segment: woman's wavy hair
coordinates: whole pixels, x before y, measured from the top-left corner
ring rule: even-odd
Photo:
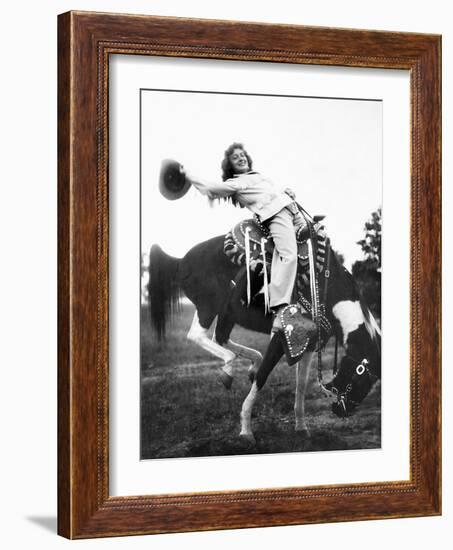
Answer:
[[[235,149],[240,149],[244,152],[248,162],[249,168],[251,171],[253,163],[252,159],[248,153],[245,149],[243,144],[238,142],[234,142],[226,149],[224,153],[224,157],[221,163],[222,173],[222,180],[225,181],[233,177],[235,173],[232,165],[230,159],[231,155]],[[227,198],[229,200],[233,203],[234,206],[239,206],[243,207],[237,200],[234,195]]]

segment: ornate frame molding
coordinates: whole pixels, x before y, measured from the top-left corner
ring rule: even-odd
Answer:
[[[441,514],[441,375],[440,368],[441,346],[441,129],[440,36],[430,35],[219,21],[78,12],[69,12],[59,16],[58,191],[59,270],[58,281],[59,364],[58,379],[59,407],[58,532],[67,538],[77,538],[370,519]],[[108,105],[109,59],[111,54],[190,57],[410,70],[411,86],[411,444],[409,481],[227,492],[124,497],[110,497],[108,487],[108,390],[109,378],[108,353]]]

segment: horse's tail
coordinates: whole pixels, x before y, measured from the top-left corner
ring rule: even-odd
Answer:
[[[167,322],[169,317],[179,310],[181,294],[178,273],[180,260],[168,255],[161,249],[159,245],[155,244],[151,247],[150,255],[149,278],[148,288],[151,325],[160,340],[165,339]]]

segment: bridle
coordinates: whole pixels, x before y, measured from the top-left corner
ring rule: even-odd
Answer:
[[[371,386],[377,381],[378,377],[369,369],[369,362],[365,357],[356,367],[353,376],[343,392],[341,392],[333,385],[329,391],[337,397],[337,402],[341,409],[343,418],[347,417],[347,409],[346,404],[349,402],[355,409],[360,403],[350,398],[350,394],[352,390],[354,382],[366,374],[371,382]],[[359,362],[348,354],[344,357],[348,357],[357,364]]]

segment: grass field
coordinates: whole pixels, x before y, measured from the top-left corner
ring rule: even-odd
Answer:
[[[380,383],[377,384],[353,417],[341,421],[331,413],[331,400],[321,394],[316,381],[316,368],[312,369],[311,382],[306,395],[306,411],[311,437],[302,436],[294,430],[294,413],[295,369],[282,361],[277,365],[259,395],[252,420],[256,446],[245,443],[239,436],[239,416],[242,403],[250,388],[247,373],[249,362],[237,362],[235,380],[229,392],[218,381],[217,369],[222,362],[185,339],[193,316],[193,306],[185,305],[169,331],[165,344],[159,345],[151,332],[147,308],[142,308],[141,357],[141,459],[156,458],[311,451],[379,448],[381,439]],[[232,340],[264,352],[270,337],[235,327]],[[324,352],[324,380],[330,380],[333,357],[333,340]]]

